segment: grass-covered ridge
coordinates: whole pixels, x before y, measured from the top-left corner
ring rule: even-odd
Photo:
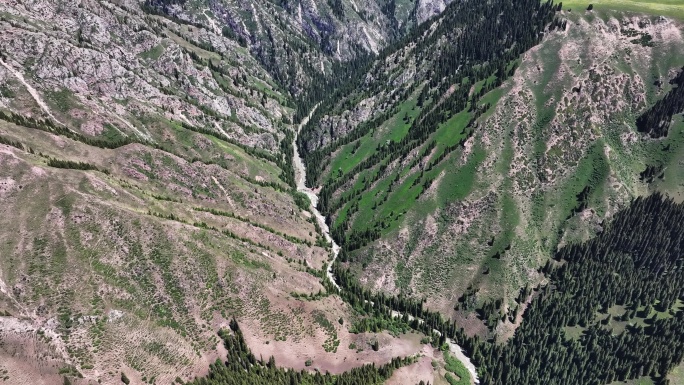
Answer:
[[[684,20],[684,1],[680,0],[583,0],[572,0],[563,2],[564,9],[571,9],[576,12],[582,12],[587,9],[590,4],[594,6],[592,8],[603,11],[609,10],[616,11],[624,11],[637,14],[648,14],[675,18],[680,20]]]

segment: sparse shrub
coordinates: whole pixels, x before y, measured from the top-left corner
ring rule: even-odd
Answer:
[[[293,198],[295,203],[300,209],[305,210],[310,210],[311,203],[307,195],[303,193],[293,190],[292,193]]]
[[[372,344],[372,348],[374,351],[378,351],[379,349],[379,341],[376,339]]]

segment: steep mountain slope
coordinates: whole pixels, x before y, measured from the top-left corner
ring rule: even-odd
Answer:
[[[635,196],[656,188],[680,195],[681,115],[676,115],[667,137],[656,141],[637,132],[636,119],[674,86],[670,82],[684,64],[681,25],[672,19],[599,11],[561,11],[561,28],[543,32],[544,40],[517,60],[513,53],[497,64],[460,61],[464,66],[444,77],[436,64],[446,56],[444,48],[425,50],[441,54],[426,57],[420,54],[421,40],[380,56],[355,90],[318,109],[301,143],[312,166],[308,178],[314,186],[321,184],[322,208],[330,217],[333,231],[362,282],[374,289],[428,298],[428,305],[444,312],[473,320],[473,310],[491,297],[513,299],[519,288],[542,279],[535,270],[559,244],[591,236],[604,219]],[[425,37],[440,30],[440,20],[448,18],[448,10],[431,25],[421,29]],[[648,176],[647,167],[664,171],[660,178]],[[476,321],[470,323],[473,331],[484,330]],[[499,325],[502,335],[514,325]],[[458,37],[459,25],[447,23]],[[482,39],[478,34],[464,32],[463,36]],[[446,37],[434,44],[453,41],[454,37]],[[460,95],[461,104],[448,103]]]
[[[404,0],[384,0],[380,1],[348,0],[240,1],[216,0],[209,1],[187,0],[146,0],[145,6],[154,12],[172,17],[185,23],[207,27],[237,41],[251,52],[280,84],[284,85],[295,95],[305,92],[323,78],[336,76],[340,61],[344,62],[371,54],[376,54],[389,43],[405,33],[414,25],[444,10],[444,2]]]
[[[204,128],[223,138],[230,132],[230,140],[275,152],[284,133],[278,125],[287,113],[285,96],[256,61],[233,41],[205,30],[174,24],[165,19],[144,14],[135,3],[123,4],[93,2],[56,4],[52,2],[36,2],[3,4],[3,34],[0,41],[3,54],[2,75],[6,90],[3,94],[3,106],[23,114],[39,117],[44,115],[64,124],[89,137],[102,137],[110,142],[143,141],[161,144],[177,135],[171,121]],[[22,72],[33,88],[41,97],[35,98],[22,83]],[[211,48],[211,52],[199,47]]]
[[[197,360],[216,347],[213,328],[220,313],[248,314],[275,310],[256,307],[258,297],[268,302],[263,290],[294,290],[298,285],[286,289],[293,281],[308,280],[316,287],[316,279],[289,265],[281,255],[285,253],[319,267],[327,257],[326,251],[308,246],[316,240],[308,234],[316,229],[302,217],[290,197],[273,189],[260,189],[230,170],[199,162],[190,163],[176,156],[135,144],[112,150],[92,148],[75,141],[4,123],[1,136],[18,141],[33,136],[31,148],[37,155],[10,148],[3,149],[3,227],[16,231],[3,233],[2,267],[5,308],[27,330],[40,331],[57,350],[55,359],[62,359],[89,375],[119,368],[133,368],[145,376],[167,381],[203,369],[209,361]],[[73,170],[50,159],[84,162],[106,172]],[[232,214],[231,218],[196,210],[228,209]]]

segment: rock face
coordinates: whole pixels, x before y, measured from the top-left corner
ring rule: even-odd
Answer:
[[[24,75],[28,86],[38,91],[50,103],[41,106],[42,99],[33,97],[34,102],[0,97],[6,107],[31,115],[49,117],[88,135],[112,132],[118,136],[157,142],[145,121],[159,117],[214,131],[249,146],[274,151],[282,139],[280,125],[287,113],[283,104],[288,93],[296,95],[311,86],[312,79],[331,73],[334,62],[377,52],[412,25],[406,9],[382,8],[372,1],[341,2],[341,10],[333,10],[328,2],[316,1],[288,2],[279,7],[268,1],[235,1],[184,2],[149,0],[142,3],[131,1],[101,3],[96,1],[64,2],[13,0],[2,4],[0,50],[10,53],[3,64],[3,81],[9,85],[25,81],[12,74],[12,70]]]
[[[336,61],[345,61],[370,53],[376,53],[416,23],[408,6],[398,8],[393,0],[384,5],[380,2],[365,0],[340,0],[332,1],[310,0],[296,0],[277,3],[266,0],[236,1],[230,0],[214,0],[206,2],[170,2],[159,0],[147,0],[147,4],[157,12],[197,25],[205,25],[215,32],[231,37],[250,50],[261,63],[295,95],[311,86],[312,74],[330,74]],[[434,13],[440,7],[432,7],[430,12]]]
[[[417,21],[419,24],[424,22],[428,20],[428,19],[441,13],[451,1],[447,0],[418,0],[415,12]]]
[[[214,132],[249,146],[274,151],[282,137],[281,121],[287,113],[281,104],[284,96],[275,86],[267,71],[235,42],[208,28],[189,27],[143,13],[137,2],[106,3],[85,1],[81,3],[64,2],[58,6],[49,1],[2,3],[2,10],[0,50],[12,54],[5,57],[2,79],[10,90],[24,81],[13,72],[21,73],[30,90],[35,88],[41,96],[32,97],[33,101],[20,98],[2,98],[4,107],[30,116],[49,117],[87,135],[94,136],[102,134],[152,142],[163,140],[150,126],[151,122],[162,119],[186,124]]]

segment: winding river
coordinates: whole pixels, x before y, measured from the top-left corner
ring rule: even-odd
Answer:
[[[310,210],[315,217],[327,241],[332,244],[332,258],[329,263],[326,270],[327,276],[329,280],[338,291],[342,290],[335,281],[332,271],[332,267],[339,253],[340,249],[339,245],[333,239],[330,234],[329,228],[325,221],[325,217],[317,210],[318,197],[316,193],[306,186],[306,169],[303,160],[298,151],[297,142],[297,138],[302,127],[306,125],[318,106],[317,104],[302,121],[298,127],[293,143],[294,150],[293,161],[294,166],[297,191],[301,192],[307,195],[311,203]]]
[[[298,127],[296,133],[293,143],[294,151],[293,160],[297,190],[307,195],[311,203],[310,211],[315,217],[327,241],[332,244],[332,258],[329,263],[326,270],[327,278],[338,291],[341,291],[333,276],[332,267],[339,253],[340,249],[339,245],[333,239],[330,234],[329,228],[325,221],[325,217],[317,210],[318,196],[314,191],[306,186],[306,169],[303,160],[298,152],[297,139],[301,130],[308,122],[318,106],[317,104],[302,121]],[[471,378],[475,384],[479,383],[476,368],[469,358],[463,353],[463,349],[451,339],[447,340],[452,355],[461,361],[471,374]],[[401,313],[393,311],[393,317],[402,317]],[[436,329],[435,332],[440,333]]]

